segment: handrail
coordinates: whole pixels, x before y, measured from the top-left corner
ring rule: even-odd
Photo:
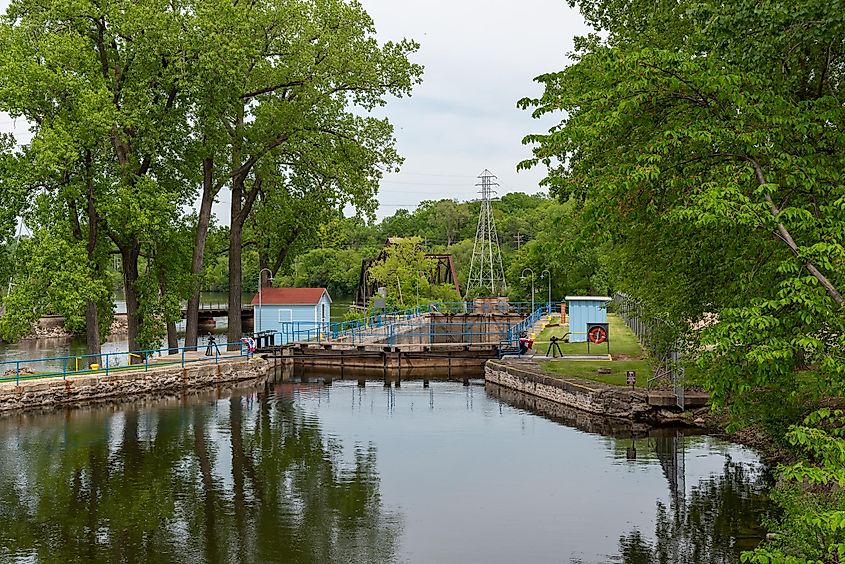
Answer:
[[[221,359],[244,357],[251,354],[243,342],[236,343],[214,343],[189,347],[181,347],[112,352],[108,353],[48,357],[0,361],[0,382],[15,381],[17,385],[22,380],[61,376],[64,380],[69,376],[104,373],[107,377],[111,372],[143,369],[146,373],[152,367],[179,365],[184,368],[186,364],[214,360],[217,365]],[[41,364],[61,362],[63,369],[36,373],[31,367]],[[203,351],[205,348],[205,354],[199,358],[186,357],[186,353]],[[142,359],[141,363],[132,364],[131,358]],[[119,360],[126,357],[126,364],[122,365]],[[177,357],[168,363],[165,357]],[[236,350],[227,350],[237,346]],[[165,359],[164,361],[154,360],[150,359]]]

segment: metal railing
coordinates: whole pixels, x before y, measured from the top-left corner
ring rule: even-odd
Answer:
[[[199,304],[198,311],[228,311],[229,306],[228,302],[204,302]],[[244,310],[254,309],[254,305],[250,303],[244,303],[241,305],[241,309]],[[187,304],[183,304],[182,310],[187,309]]]
[[[673,339],[666,340],[665,335],[672,332],[666,321],[653,317],[647,317],[643,315],[641,304],[636,300],[622,293],[615,293],[614,298],[614,304],[616,311],[635,334],[642,344],[658,362],[653,374],[646,384],[648,389],[657,380],[664,379],[671,382],[677,405],[680,409],[684,410],[684,383],[685,371],[681,361],[680,351],[682,347],[678,341]]]
[[[62,356],[27,359],[0,361],[0,382],[14,381],[19,384],[21,380],[27,380],[61,376],[64,380],[69,377],[90,374],[103,374],[107,376],[112,373],[120,371],[148,371],[152,368],[179,365],[184,368],[187,364],[214,360],[217,365],[221,360],[247,356],[251,354],[243,342],[236,343],[214,343],[189,347],[183,347],[104,353],[93,355]],[[61,364],[61,370],[51,370],[44,371],[32,369],[46,364]],[[203,355],[197,358],[185,353],[204,351]],[[237,350],[226,350],[230,347],[238,347]]]
[[[547,306],[541,306],[521,321],[515,322],[511,319],[489,320],[465,320],[457,321],[434,317],[430,314],[446,314],[466,311],[464,303],[447,303],[422,306],[407,310],[393,310],[373,315],[361,320],[341,322],[281,322],[279,330],[274,333],[273,343],[284,345],[295,342],[362,344],[396,344],[400,339],[406,343],[423,344],[439,342],[458,342],[467,344],[490,343],[513,344],[517,343],[521,332],[528,330],[547,312]],[[510,314],[520,315],[520,307]]]

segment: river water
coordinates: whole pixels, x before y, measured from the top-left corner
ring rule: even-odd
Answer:
[[[520,408],[519,397],[476,381],[467,386],[449,382],[403,382],[400,388],[335,381],[333,385],[270,382],[254,387],[130,403],[0,418],[0,562],[174,562],[411,563],[620,562],[737,562],[739,550],[753,547],[762,535],[758,524],[765,509],[766,474],[757,456],[748,449],[706,436],[687,436],[674,429],[632,435],[580,412],[551,418]]]

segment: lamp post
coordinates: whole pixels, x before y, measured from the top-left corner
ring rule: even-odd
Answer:
[[[263,288],[261,275],[262,276],[263,271],[267,271],[269,275],[269,281],[273,281],[272,271],[268,268],[262,268],[258,274],[258,287],[259,307],[257,319],[257,326],[253,329],[257,329],[253,333],[259,333],[261,328],[262,301]]]
[[[551,290],[552,282],[551,275],[550,271],[547,269],[542,271],[541,275],[541,279],[545,278],[545,275],[548,274],[548,300],[547,302],[548,314],[551,315]]]
[[[414,314],[419,315],[419,305],[420,300],[419,295],[419,282],[422,277],[423,277],[423,273],[419,271],[418,272],[418,276],[416,280],[416,310]]]
[[[535,288],[534,284],[535,274],[532,268],[524,268],[521,274],[521,279],[525,279],[525,272],[528,271],[531,273],[531,315],[533,315],[535,308]]]

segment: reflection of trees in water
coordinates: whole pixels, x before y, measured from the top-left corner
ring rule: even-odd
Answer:
[[[658,501],[655,537],[657,541],[649,542],[637,529],[620,538],[620,554],[626,564],[681,563],[700,564],[738,562],[740,553],[757,545],[763,533],[760,527],[761,511],[767,504],[760,478],[756,472],[750,473],[747,467],[727,459],[722,475],[703,480],[691,490],[688,496],[672,494],[669,507]]]
[[[122,433],[115,437],[116,422],[103,416],[76,420],[69,424],[13,429],[0,436],[0,552],[0,558],[31,555],[42,561],[267,562],[382,562],[394,559],[401,526],[399,518],[382,510],[374,449],[356,448],[353,462],[344,465],[339,446],[326,438],[314,422],[287,401],[269,401],[265,393],[211,404],[197,404],[178,409],[160,409],[148,412],[123,411]]]

